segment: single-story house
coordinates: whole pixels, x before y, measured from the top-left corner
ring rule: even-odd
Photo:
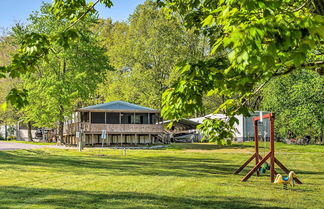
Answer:
[[[153,109],[130,103],[121,101],[114,101],[106,103],[81,108],[76,111],[71,120],[67,121],[64,125],[64,139],[65,143],[75,145],[81,140],[87,145],[106,144],[110,145],[113,144],[144,144],[165,143],[164,139],[162,136],[164,133],[163,126],[160,122],[163,120],[160,116],[160,111]]]

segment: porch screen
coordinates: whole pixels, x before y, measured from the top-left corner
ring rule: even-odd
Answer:
[[[135,116],[135,124],[148,124],[148,113],[136,113]]]
[[[91,115],[91,123],[104,124],[105,122],[105,113],[103,112],[92,112]]]
[[[132,113],[121,113],[121,123],[124,124],[133,124],[134,114]]]
[[[120,121],[120,114],[118,113],[106,113],[106,121],[107,119],[106,123],[109,124],[118,124],[120,123],[119,119]]]

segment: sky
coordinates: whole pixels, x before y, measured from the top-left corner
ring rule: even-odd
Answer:
[[[34,11],[40,10],[39,9],[42,1],[51,3],[53,0],[0,0],[0,28],[9,29],[17,23],[24,23],[30,14]],[[99,17],[106,18],[111,17],[114,21],[118,21],[127,20],[128,16],[132,14],[137,5],[143,3],[145,0],[113,0],[114,6],[111,8],[107,8],[103,5],[96,5],[95,9],[96,8],[99,12]]]

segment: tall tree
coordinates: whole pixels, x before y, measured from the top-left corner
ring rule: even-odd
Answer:
[[[6,98],[11,89],[16,87],[19,82],[19,80],[18,79],[6,78],[1,78],[0,81],[0,124],[11,125],[15,123],[20,116],[21,114],[17,109],[11,106],[6,103]],[[2,32],[1,30],[0,41],[0,66],[4,66],[10,63],[10,57],[14,52],[16,48],[16,44],[14,39],[12,35],[7,31],[3,30]]]
[[[74,31],[75,35],[80,36],[79,41],[70,41],[69,45],[65,45],[61,43],[53,44],[50,49],[53,52],[47,56],[47,60],[39,61],[33,72],[25,74],[22,78],[23,84],[23,88],[28,91],[28,104],[24,108],[25,115],[24,117],[26,121],[33,121],[37,127],[54,127],[58,126],[59,134],[61,141],[63,136],[63,124],[65,120],[71,116],[79,101],[85,101],[94,95],[98,84],[103,82],[105,73],[109,68],[107,57],[103,48],[99,46],[95,34],[88,29],[96,22],[96,17],[92,16],[77,26],[78,31]],[[29,19],[30,23],[26,28],[17,27],[14,29],[16,37],[22,41],[21,38],[26,34],[32,34],[41,33],[52,34],[62,30],[67,26],[65,20],[57,20],[53,14],[48,10],[50,5],[44,4],[39,12],[35,12]]]
[[[108,55],[113,58],[112,64],[119,70],[114,72],[110,72],[106,83],[103,87],[100,92],[107,101],[118,99],[129,101],[155,108],[161,108],[161,95],[170,85],[171,81],[179,76],[172,71],[177,63],[184,59],[193,60],[203,56],[203,51],[200,37],[195,34],[191,31],[186,31],[182,25],[180,17],[174,17],[168,18],[162,9],[159,8],[157,4],[149,0],[143,4],[138,6],[129,19],[129,24],[116,22],[112,24],[110,20],[105,20],[106,24],[102,28],[103,32],[101,34],[106,41],[105,45],[108,50]]]
[[[275,126],[277,131],[277,135],[283,138],[290,136],[288,135],[300,136],[309,135],[315,139],[323,139],[324,119],[324,77],[321,76],[314,72],[305,70],[301,70],[275,79],[268,84],[262,91],[263,98],[262,105],[266,110],[277,113]]]
[[[47,57],[56,53],[53,49],[54,45],[63,47],[64,48],[68,48],[71,42],[75,41],[81,37],[77,35],[78,30],[75,29],[78,24],[83,21],[86,22],[87,17],[96,13],[95,6],[99,3],[103,3],[107,8],[112,6],[111,0],[96,0],[95,2],[83,0],[54,0],[52,4],[48,9],[48,12],[52,14],[58,20],[63,21],[60,29],[48,34],[35,31],[28,33],[24,33],[21,38],[22,41],[19,44],[18,49],[12,57],[10,64],[5,66],[0,66],[0,78],[5,77],[16,78],[28,73],[33,72],[36,66],[41,62],[47,59]],[[6,96],[7,101],[17,108],[21,108],[27,104],[27,91],[23,89],[12,88],[7,97]]]

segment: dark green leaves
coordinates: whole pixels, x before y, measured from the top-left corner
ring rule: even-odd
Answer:
[[[14,107],[18,109],[20,109],[26,105],[28,103],[27,98],[28,94],[27,90],[23,89],[24,90],[19,90],[15,88],[13,88],[9,93],[6,98],[7,101]]]
[[[69,48],[71,44],[71,42],[77,40],[80,36],[78,30],[74,29],[68,29],[68,30],[61,32],[58,33],[52,37],[51,38],[54,43],[64,48],[65,49]]]
[[[8,66],[6,66],[5,71],[10,74],[9,75],[10,77],[15,78],[19,77],[21,75],[33,70],[35,65],[39,59],[45,57],[49,53],[49,49],[50,43],[48,39],[47,35],[38,33],[30,32],[32,33],[27,33],[23,35],[23,39],[17,53],[13,56],[11,64]]]
[[[5,74],[6,72],[6,67],[2,66],[0,66],[0,79],[3,78],[7,77],[6,76]]]
[[[80,8],[85,8],[87,5],[85,0],[54,0],[51,9],[50,7],[50,11],[59,19],[63,19],[66,18],[72,20],[76,20],[78,16],[78,12],[76,12],[80,10]]]
[[[86,0],[54,0],[54,1],[50,10],[57,18],[58,19],[67,19],[71,21],[71,23],[75,22],[76,21],[83,16],[83,14],[91,12],[91,13],[95,13],[96,10],[94,8],[95,4],[99,2],[110,8],[113,4],[110,0],[96,0],[95,3],[91,1],[87,4]]]
[[[217,85],[217,80],[220,89],[224,88],[221,84],[224,77],[222,71],[226,68],[228,63],[222,57],[217,59],[212,59],[207,62],[185,63],[181,66],[179,66],[178,70],[181,76],[174,85],[163,94],[162,112],[162,116],[167,119],[179,119],[182,117],[186,117],[203,111],[202,104],[202,98],[209,90],[215,89],[215,85]]]
[[[224,141],[224,139],[229,139],[233,138],[234,133],[233,126],[228,123],[224,118],[224,120],[220,119],[208,119],[208,118],[204,120],[202,124],[198,126],[198,127],[200,131],[203,136],[203,139],[201,140],[206,140],[210,141],[219,142]],[[236,117],[235,119],[231,119],[231,121],[236,119],[237,121]]]
[[[113,6],[113,5],[112,1],[108,0],[100,0],[100,3],[104,4],[105,6],[109,8]]]

